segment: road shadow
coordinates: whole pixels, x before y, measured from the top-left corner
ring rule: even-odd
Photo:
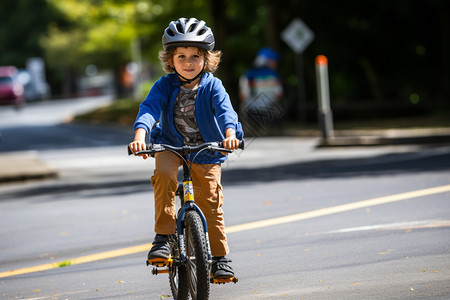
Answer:
[[[319,178],[346,178],[366,176],[366,177],[375,176],[403,174],[409,174],[417,172],[428,172],[445,171],[450,170],[450,153],[443,153],[430,156],[420,156],[416,151],[411,153],[393,154],[388,154],[367,158],[324,160],[309,162],[301,162],[270,167],[255,168],[249,169],[236,169],[223,171],[222,180],[224,185],[241,184],[289,180],[299,180]]]
[[[124,145],[124,148],[132,140],[134,136],[132,127],[128,128],[121,126],[111,126],[76,123],[51,125],[33,126],[20,126],[1,129],[0,153],[5,152],[34,150],[37,151],[80,148]]]
[[[326,160],[303,162],[267,167],[244,169],[223,170],[222,181],[223,186],[244,185],[289,180],[298,181],[314,179],[343,178],[366,177],[431,172],[450,171],[450,153],[438,153],[434,155],[424,156],[416,152],[393,154],[382,155],[369,158]],[[0,195],[0,200],[24,199],[31,198],[33,202],[44,202],[59,201],[67,199],[91,200],[92,198],[101,197],[126,195],[134,193],[150,193],[154,191],[147,176],[141,180],[127,179],[125,175],[121,181],[94,183],[79,183],[63,185],[55,180],[55,184],[46,184],[18,190]]]

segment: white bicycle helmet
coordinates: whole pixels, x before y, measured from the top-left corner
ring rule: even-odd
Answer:
[[[162,44],[165,51],[175,47],[198,47],[207,50],[214,50],[215,42],[214,36],[210,28],[206,26],[205,22],[201,20],[200,21],[194,18],[180,18],[180,19],[170,22],[169,26],[166,28],[162,37]]]

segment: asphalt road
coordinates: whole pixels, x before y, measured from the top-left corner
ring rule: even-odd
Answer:
[[[316,139],[274,138],[249,139],[247,150],[233,154],[223,168],[223,184],[226,198],[224,208],[233,265],[239,279],[238,283],[212,287],[210,299],[450,299],[450,148],[446,146],[421,147],[417,146],[390,146],[363,148],[316,148]],[[146,244],[153,240],[153,191],[149,183],[154,162],[126,156],[125,145],[131,137],[128,129],[81,125],[60,125],[61,111],[51,113],[56,120],[42,127],[37,123],[13,124],[12,112],[0,112],[3,139],[0,152],[21,151],[35,151],[41,160],[60,171],[59,179],[0,185],[0,273],[24,268],[24,274],[12,276],[0,275],[0,299],[171,299],[167,275],[151,275],[150,268],[145,266]],[[125,255],[110,251],[129,248],[137,245],[137,253]],[[90,257],[89,262],[61,267],[79,257]],[[28,268],[53,264],[49,270],[35,272]],[[33,112],[46,110],[45,103]],[[21,140],[36,141],[24,144]]]

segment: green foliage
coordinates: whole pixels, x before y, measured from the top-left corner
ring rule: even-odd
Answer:
[[[112,123],[124,125],[132,125],[134,122],[139,109],[140,102],[134,100],[128,99],[120,99],[109,105],[81,115],[76,116],[75,121],[82,121],[98,123]]]
[[[48,34],[42,40],[41,44],[45,47],[48,60],[54,60],[53,64],[62,67],[69,67],[81,69],[88,63],[94,63],[100,67],[116,67],[132,60],[132,42],[138,38],[141,42],[143,55],[146,60],[157,61],[157,53],[161,48],[160,40],[164,29],[170,20],[176,19],[183,15],[191,14],[199,18],[208,19],[208,11],[204,0],[189,1],[165,0],[148,0],[132,1],[110,0],[95,1],[91,0],[48,0],[50,4],[66,17],[71,26],[62,30],[58,28],[50,27]],[[64,61],[53,59],[54,55],[59,58],[59,54],[69,53],[71,57]]]
[[[137,96],[144,98],[146,97],[156,80],[150,80],[152,81],[147,81],[141,82],[141,84],[139,88],[139,95]]]
[[[47,60],[55,67],[70,67],[74,69],[83,69],[86,64],[94,62],[100,67],[116,67],[121,63],[129,61],[131,56],[130,50],[131,40],[138,38],[138,30],[135,21],[139,13],[144,8],[132,2],[115,1],[111,0],[107,1],[67,0],[63,1],[49,0],[49,2],[65,16],[70,23],[70,27],[62,30],[55,27],[50,27],[47,36],[42,38],[42,44],[46,49]],[[57,59],[65,55],[67,59]]]
[[[438,99],[443,103],[450,95],[450,39],[449,2],[444,0],[422,1],[370,1],[348,0],[344,6],[341,1],[287,0],[258,0],[236,1],[202,0],[62,0],[1,0],[0,5],[0,45],[0,64],[23,66],[28,57],[45,55],[47,65],[51,67],[52,71],[69,70],[73,74],[82,71],[87,64],[115,70],[132,60],[132,42],[139,40],[143,60],[152,62],[158,70],[157,54],[161,47],[161,37],[164,29],[170,21],[183,17],[194,17],[205,20],[215,33],[217,48],[223,51],[223,61],[218,72],[235,102],[237,98],[237,78],[252,64],[256,50],[269,45],[282,54],[280,69],[293,104],[295,97],[296,85],[304,81],[307,99],[314,102],[316,88],[314,59],[316,55],[321,54],[328,56],[331,93],[332,100],[337,99],[343,103],[366,101],[394,101],[408,103],[419,102],[423,104]],[[302,55],[304,66],[304,78],[298,79],[295,68],[297,61],[296,54],[280,39],[280,33],[295,18],[301,18],[315,33],[315,39]]]
[[[20,67],[24,67],[26,60],[30,57],[43,56],[43,49],[39,44],[39,40],[46,31],[50,23],[62,25],[64,24],[63,18],[49,5],[46,0],[2,0],[0,3],[0,18],[1,22],[0,29],[0,65],[14,65]]]
[[[55,268],[59,268],[68,266],[72,265],[72,262],[69,260],[65,261],[63,261],[55,264]]]
[[[42,46],[45,47],[46,52],[45,54],[47,63],[50,67],[59,68],[69,68],[81,63],[84,57],[75,45],[80,45],[85,39],[85,35],[81,29],[74,29],[69,33],[61,31],[57,26],[49,26],[48,36],[42,37],[41,42]]]

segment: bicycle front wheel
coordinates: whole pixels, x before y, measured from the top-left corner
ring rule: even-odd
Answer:
[[[169,280],[172,293],[174,300],[189,300],[189,289],[188,282],[187,269],[185,265],[180,263],[180,256],[178,246],[178,238],[174,235],[170,237],[170,246],[172,258],[174,259],[174,263],[169,269]]]
[[[202,221],[199,215],[196,211],[191,210],[186,212],[185,219],[185,234],[187,258],[187,271],[188,275],[189,289],[192,299],[208,299],[210,291],[210,268],[208,258],[207,245],[207,241]]]

